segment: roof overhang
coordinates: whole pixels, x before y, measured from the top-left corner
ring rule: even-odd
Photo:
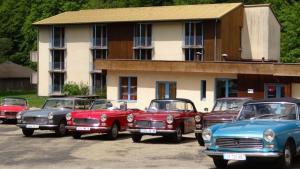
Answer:
[[[253,74],[262,75],[285,76],[300,76],[300,64],[286,64],[258,62],[194,62],[172,61],[149,61],[127,60],[95,60],[95,69],[100,70],[125,71],[140,71],[163,72],[179,72],[202,73],[225,74]]]

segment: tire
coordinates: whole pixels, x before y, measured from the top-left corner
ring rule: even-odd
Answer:
[[[202,137],[202,134],[198,133],[195,133],[195,136],[200,146],[204,146],[204,141]]]
[[[79,132],[75,131],[72,136],[73,136],[74,139],[80,139],[82,134]]]
[[[116,140],[118,136],[119,128],[117,124],[118,123],[114,123],[110,131],[109,131],[108,135],[107,135],[110,140]]]
[[[133,142],[136,143],[140,143],[141,141],[142,135],[138,134],[132,134],[131,137]]]
[[[59,137],[65,136],[67,134],[66,123],[63,121],[61,121],[58,128],[55,130],[55,134]]]
[[[176,132],[173,136],[173,141],[176,143],[180,143],[182,140],[182,131],[181,127],[178,127],[176,130]]]
[[[22,132],[25,137],[31,137],[33,135],[34,131],[33,129],[22,129]]]
[[[213,157],[213,161],[217,169],[223,169],[227,168],[228,162],[228,160],[225,160],[221,157]]]
[[[281,169],[290,169],[293,163],[293,159],[295,150],[294,147],[293,143],[289,141],[290,142],[287,142],[284,148],[283,154],[278,160],[278,165],[279,165]]]

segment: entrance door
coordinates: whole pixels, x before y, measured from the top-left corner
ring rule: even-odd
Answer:
[[[284,97],[286,96],[285,87],[284,85],[280,84],[265,84],[264,91],[265,98],[279,98]]]
[[[237,97],[237,80],[235,79],[216,79],[216,98],[231,97]]]
[[[159,82],[161,81],[157,82],[156,87],[156,98],[159,99],[175,99],[176,97],[176,82]]]

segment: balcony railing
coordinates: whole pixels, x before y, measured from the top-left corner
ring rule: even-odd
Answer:
[[[61,95],[63,91],[63,85],[55,84],[51,84],[53,85],[49,85],[49,90],[50,94],[55,95]]]
[[[54,71],[65,71],[66,67],[66,64],[63,62],[50,62],[49,65],[49,70]]]

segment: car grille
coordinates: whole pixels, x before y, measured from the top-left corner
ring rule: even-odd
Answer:
[[[263,148],[263,144],[262,140],[253,138],[217,138],[216,141],[216,146],[220,147],[221,148],[232,148],[249,149],[261,149]]]
[[[74,118],[73,121],[74,124],[77,125],[88,125],[99,124],[99,120],[98,119],[86,118]]]
[[[17,112],[5,112],[5,115],[8,116],[16,116]]]
[[[23,123],[28,124],[48,124],[48,118],[46,117],[23,117]]]
[[[227,123],[231,121],[217,121],[203,120],[203,127],[206,128],[216,124],[223,123]]]
[[[162,121],[154,121],[142,120],[138,120],[136,121],[135,122],[135,127],[144,128],[165,128],[165,123]]]

